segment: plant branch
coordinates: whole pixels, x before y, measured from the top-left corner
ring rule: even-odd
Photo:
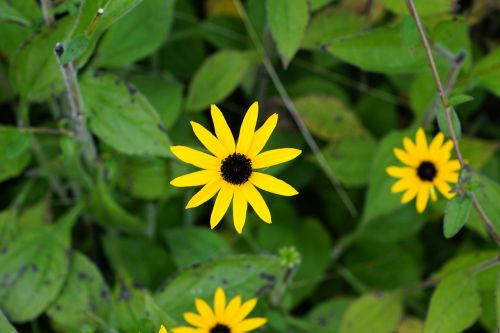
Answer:
[[[50,12],[50,6],[51,8],[50,0],[40,0],[40,3],[44,19],[46,26],[50,27],[51,26],[54,24],[54,18]]]
[[[325,158],[318,145],[312,136],[297,110],[294,104],[279,77],[265,51],[260,40],[259,39],[255,30],[251,24],[244,8],[239,0],[233,0],[234,3],[256,48],[262,57],[263,64],[276,89],[283,101],[285,106],[289,112],[314,155],[319,164],[320,167],[331,183],[342,201],[350,213],[352,217],[358,217],[358,212],[355,206],[345,190],[337,180],[332,173]]]
[[[421,38],[434,78],[441,102],[452,141],[455,153],[462,169],[468,168],[463,159],[461,152],[460,152],[458,140],[453,125],[451,115],[451,108],[448,106],[446,94],[441,82],[429,43],[413,0],[407,0],[407,5],[411,15],[415,22]],[[474,207],[493,238],[500,247],[500,236],[495,229],[493,225],[479,203],[474,193],[471,193],[471,197]]]

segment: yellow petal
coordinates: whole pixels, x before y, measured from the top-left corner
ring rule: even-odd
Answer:
[[[247,154],[253,139],[256,124],[258,115],[258,102],[254,102],[250,107],[247,112],[244,118],[241,126],[239,135],[238,140],[236,146],[236,152],[243,154]]]
[[[248,152],[247,155],[252,160],[264,147],[271,135],[275,128],[277,124],[278,118],[278,114],[275,113],[269,117],[266,121],[254,134],[253,139]]]
[[[417,150],[421,159],[428,159],[428,148],[426,136],[424,131],[421,127],[417,130],[416,139],[416,144]]]
[[[204,185],[214,180],[220,176],[218,172],[214,170],[201,170],[181,176],[180,176],[172,180],[170,184],[177,187],[186,187]]]
[[[177,157],[183,162],[191,164],[200,168],[205,169],[217,170],[220,168],[221,162],[218,158],[188,147],[182,146],[171,146],[170,148],[173,154]]]
[[[226,303],[226,296],[223,289],[219,287],[216,291],[214,298],[214,306],[216,319],[218,322],[222,322],[223,318],[224,319]]]
[[[429,154],[431,159],[434,159],[434,157],[439,156],[439,152],[444,141],[444,137],[443,133],[439,132],[434,138],[431,143],[429,147]]]
[[[211,214],[210,225],[212,229],[216,227],[221,220],[225,214],[230,204],[233,197],[234,186],[226,182],[224,182],[218,195],[216,200]]]
[[[166,329],[162,324],[160,329],[159,332],[160,333],[167,333],[167,330]]]
[[[455,183],[458,182],[459,176],[460,175],[456,172],[445,171],[441,172],[440,170],[440,174],[439,172],[438,177],[447,182]]]
[[[212,154],[216,156],[220,159],[226,158],[229,154],[229,150],[211,133],[206,128],[199,124],[191,120],[191,126],[192,124],[193,131],[199,140]]]
[[[210,325],[210,326],[215,324],[216,323],[216,319],[214,314],[212,310],[208,304],[203,300],[199,298],[195,298],[195,305],[200,315],[204,320],[206,323]]]
[[[257,214],[263,221],[267,223],[271,223],[271,214],[267,205],[262,196],[256,188],[248,181],[244,186],[245,194],[249,203]]]
[[[397,182],[392,185],[391,190],[392,193],[398,193],[409,189],[413,184],[409,179],[405,178],[398,180]]]
[[[421,213],[424,211],[427,205],[429,197],[429,186],[426,182],[420,186],[420,187],[418,191],[416,203],[416,207],[418,212]]]
[[[252,298],[241,305],[241,306],[234,317],[231,324],[233,325],[237,325],[238,324],[246,318],[255,307],[257,303],[257,299],[256,298]]]
[[[446,198],[450,199],[456,194],[450,192],[452,188],[446,182],[439,178],[434,179],[434,183],[438,189]]]
[[[203,317],[198,314],[190,312],[187,312],[183,315],[186,322],[193,326],[201,328],[208,328],[209,324]]]
[[[221,178],[219,178],[207,184],[202,188],[191,198],[186,207],[186,209],[196,207],[204,203],[214,196],[219,190],[222,186],[224,182]]]
[[[405,164],[413,167],[417,167],[419,163],[417,156],[413,156],[409,155],[406,151],[403,150],[398,148],[394,148],[393,152],[400,161]]]
[[[234,193],[233,204],[233,219],[235,228],[238,233],[241,234],[245,223],[247,210],[247,200],[241,187],[235,187]]]
[[[429,190],[430,192],[430,196],[432,201],[437,201],[437,196],[436,191],[434,186],[431,186]]]
[[[415,185],[414,185],[404,193],[401,199],[401,203],[404,204],[414,199],[418,192],[419,186]]]
[[[241,305],[241,296],[236,296],[230,301],[226,309],[225,314],[224,323],[229,325],[232,321],[234,317],[237,313]]]
[[[441,148],[438,155],[437,156],[436,163],[439,164],[443,164],[447,162],[450,159],[451,155],[451,151],[453,148],[453,142],[450,140],[448,140]]]
[[[273,176],[266,174],[257,172],[253,172],[250,178],[250,182],[257,187],[268,192],[274,193],[280,195],[287,196],[291,196],[299,193],[291,186],[285,182]]]
[[[280,149],[276,149],[267,151],[260,154],[255,157],[252,161],[252,168],[259,169],[275,165],[289,161],[295,158],[301,154],[301,150],[296,149],[292,148],[282,148]]]
[[[391,166],[386,168],[386,173],[393,177],[397,178],[410,177],[415,176],[417,171],[413,168],[407,167],[399,167]]]
[[[406,152],[411,156],[412,156],[417,159],[420,159],[417,148],[413,142],[407,137],[406,136],[403,140],[403,142]]]
[[[215,129],[216,135],[219,140],[226,148],[230,153],[235,153],[235,141],[232,133],[222,113],[217,106],[212,104],[211,107],[211,114]]]
[[[461,169],[461,168],[460,164],[458,160],[450,160],[439,166],[440,171],[441,170],[450,171],[457,171]]]
[[[250,319],[244,320],[240,323],[237,325],[236,329],[241,331],[246,332],[257,329],[267,323],[267,319],[263,318],[252,318]]]

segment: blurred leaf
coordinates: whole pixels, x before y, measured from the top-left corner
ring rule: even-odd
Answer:
[[[34,21],[35,20],[41,19],[41,14],[42,16],[41,10],[39,5],[35,2],[20,0],[8,0],[9,6],[16,10],[17,12],[22,13],[23,16],[29,19]],[[5,0],[1,1],[5,2]]]
[[[176,263],[178,268],[183,269],[193,265],[205,262],[212,258],[216,258],[228,254],[232,252],[226,240],[220,235],[206,228],[196,227],[189,227],[185,228],[179,228],[171,229],[165,232],[165,235],[169,245],[173,258]]]
[[[0,253],[0,274],[3,278],[0,287],[0,306],[7,316],[14,322],[24,322],[32,320],[42,314],[58,295],[66,279],[70,264],[70,255],[69,248],[71,228],[81,211],[81,205],[77,205],[53,225],[31,229],[27,229],[23,232],[17,234],[13,240],[4,245]]]
[[[457,273],[447,277],[441,281],[432,296],[424,328],[424,333],[455,333],[462,332],[473,324],[478,318],[481,312],[480,300],[475,279],[464,273]]]
[[[67,331],[77,332],[81,327],[92,326],[94,329],[102,327],[102,322],[106,322],[111,307],[110,300],[110,290],[94,263],[82,254],[76,251],[73,257],[68,277],[64,286],[60,293],[48,310],[47,314],[51,319],[59,331],[69,332]]]
[[[362,31],[369,23],[365,18],[354,11],[337,6],[333,6],[321,11],[312,18],[308,26],[301,45],[304,48],[314,49],[338,39],[354,33]]]
[[[500,278],[497,278],[497,285],[496,285],[494,298],[495,304],[496,322],[497,327],[500,327]]]
[[[191,81],[185,107],[189,110],[200,111],[212,104],[219,102],[228,96],[241,82],[249,69],[252,62],[249,54],[238,51],[224,50],[216,53],[206,60],[198,70]]]
[[[426,0],[414,0],[417,11],[420,16],[426,16],[436,14],[445,14],[449,13],[453,11],[453,1],[445,0],[437,0],[430,2]],[[407,1],[393,0],[382,0],[382,2],[386,8],[398,14],[409,14],[408,8],[406,2]]]
[[[31,22],[20,12],[9,4],[5,2],[0,2],[0,22],[5,21],[9,21],[19,23],[23,25],[31,25]]]
[[[354,301],[350,298],[338,298],[328,301],[324,302],[317,305],[308,313],[307,317],[310,322],[314,325],[314,333],[324,333],[339,332],[342,318],[344,314],[347,309]]]
[[[316,10],[322,7],[331,2],[333,1],[331,0],[309,0],[309,4],[311,8],[312,11]]]
[[[447,202],[446,207],[444,218],[443,227],[443,233],[446,238],[450,238],[454,236],[458,233],[468,220],[469,218],[472,206],[472,201],[469,196],[466,194],[462,196],[458,195],[453,198]]]
[[[0,330],[1,332],[10,333],[18,333],[18,332],[9,322],[1,310],[0,311]]]
[[[29,150],[31,141],[31,134],[23,132],[16,128],[10,127],[4,127],[0,126],[0,182],[12,177],[19,175],[29,163],[31,155]]]
[[[284,82],[286,88],[289,94],[292,98],[296,98],[305,96],[313,94],[316,95],[325,95],[334,97],[347,104],[349,100],[349,98],[347,94],[340,85],[338,85],[328,80],[321,78],[317,76],[303,76],[296,81],[292,82]]]
[[[474,100],[474,97],[469,95],[463,94],[453,94],[455,95],[451,95],[448,99],[448,105],[451,106],[455,106]]]
[[[331,141],[341,140],[351,137],[356,137],[365,133],[365,131],[354,113],[350,111],[346,105],[339,100],[333,97],[320,95],[309,95],[294,100],[296,107],[306,124],[313,134],[324,140]]]
[[[240,294],[243,300],[260,295],[271,288],[281,275],[284,270],[280,266],[279,259],[275,257],[262,255],[243,255],[228,257],[204,263],[197,267],[188,269],[180,273],[155,295],[155,299],[162,308],[176,320],[180,321],[184,312],[195,310],[194,302],[196,297],[203,299],[210,303],[217,288],[222,287],[226,292],[228,299]]]
[[[396,332],[397,333],[422,333],[423,331],[424,325],[423,321],[418,318],[410,317],[408,317],[403,319],[400,323]]]
[[[86,35],[78,35],[71,39],[64,48],[64,52],[59,61],[62,64],[67,64],[77,59],[84,53],[87,48],[89,41]]]
[[[47,197],[37,203],[23,210],[17,220],[16,225],[21,228],[34,228],[42,226],[47,223],[47,216],[49,213],[50,203]]]
[[[285,1],[277,0],[267,0],[267,16],[271,31],[278,48],[284,67],[288,67],[288,65],[300,46],[309,18],[309,10],[307,0],[289,0]]]
[[[208,18],[201,23],[200,30],[200,34],[205,40],[218,49],[245,49],[248,44],[248,39],[243,22],[239,18],[227,16],[216,16]],[[234,0],[229,0],[232,4]],[[221,0],[214,0],[219,1]]]
[[[62,75],[53,50],[57,42],[64,40],[73,22],[71,17],[68,16],[56,22],[53,27],[42,30],[42,32],[34,36],[29,42],[24,44],[14,56],[9,72],[11,82],[16,91],[25,99],[33,101],[42,101],[49,97],[62,91],[64,86]]]
[[[172,260],[166,251],[160,246],[151,240],[141,237],[120,237],[110,234],[103,237],[103,244],[106,255],[117,276],[122,279],[130,280],[136,285],[147,287],[151,289],[157,288],[161,282],[172,270]],[[153,260],[147,260],[147,258],[156,258]]]
[[[397,293],[378,293],[374,294],[366,294],[352,303],[348,308],[344,315],[339,333],[364,333],[368,332],[379,333],[392,333],[396,328],[400,320],[403,310],[401,302],[401,295]]]
[[[497,231],[500,231],[500,207],[497,202],[500,202],[500,185],[497,183],[482,175],[478,174],[474,174],[473,181],[475,185],[472,190],[476,196],[477,200],[480,204],[484,212],[488,217],[491,222]]]
[[[112,75],[88,75],[83,78],[81,83],[82,93],[86,107],[86,111],[91,129],[102,140],[120,152],[133,155],[147,155],[170,156],[169,147],[171,143],[161,122],[159,115],[146,98],[133,86]]]
[[[131,11],[115,24],[111,26],[103,38],[99,46],[98,55],[96,61],[98,65],[105,67],[118,67],[127,65],[139,60],[152,53],[165,41],[172,25],[173,18],[174,0],[149,0],[141,2]]]
[[[14,56],[25,41],[27,41],[32,35],[29,27],[19,25],[5,22],[0,22],[0,34],[3,38],[0,38],[0,51],[9,63],[14,61]]]
[[[487,89],[492,93],[500,97],[500,48],[497,48],[483,57],[476,63],[472,69],[470,74],[470,78],[473,84],[480,85]]]

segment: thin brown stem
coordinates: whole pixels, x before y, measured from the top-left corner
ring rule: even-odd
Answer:
[[[454,144],[454,150],[462,169],[468,168],[463,159],[461,152],[460,152],[458,140],[453,125],[451,115],[451,108],[448,106],[446,94],[441,82],[429,43],[419,16],[413,0],[407,0],[407,4],[411,15],[415,22],[423,43],[428,60],[430,64],[436,85],[440,98],[451,138]],[[471,197],[474,207],[493,238],[500,247],[500,236],[479,203],[474,193],[471,193]]]
[[[40,0],[40,4],[42,11],[44,19],[46,26],[50,27],[51,26],[54,24],[54,18],[50,12],[50,6],[51,8],[50,0]]]

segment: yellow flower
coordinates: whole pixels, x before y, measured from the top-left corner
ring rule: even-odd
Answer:
[[[458,180],[458,170],[460,170],[460,163],[456,160],[451,160],[451,151],[454,143],[450,140],[444,142],[444,136],[441,132],[435,136],[429,146],[423,129],[419,128],[416,135],[416,139],[415,144],[410,138],[406,137],[403,139],[404,149],[395,148],[394,153],[399,160],[407,166],[403,167],[390,166],[385,170],[389,175],[399,179],[391,188],[392,193],[405,192],[401,199],[401,203],[407,203],[416,197],[416,208],[419,213],[424,212],[430,196],[433,202],[437,200],[436,188],[448,199],[452,198],[454,194],[450,192],[451,188],[448,183],[456,183]]]
[[[160,329],[159,332],[160,333],[167,333],[167,330],[166,329],[162,324]]]
[[[267,319],[258,317],[258,318],[245,319],[257,304],[257,299],[253,298],[243,303],[240,296],[233,297],[226,305],[226,296],[223,288],[218,288],[215,293],[213,310],[204,300],[196,298],[195,303],[198,313],[199,314],[190,312],[184,313],[184,320],[194,327],[179,327],[173,329],[173,333],[244,333],[252,331],[260,327],[266,323]]]
[[[245,222],[248,202],[259,216],[265,223],[271,223],[271,215],[267,205],[257,188],[280,195],[291,196],[298,193],[294,188],[285,182],[270,175],[254,171],[292,160],[302,152],[297,149],[287,148],[277,149],[261,152],[272,133],[278,121],[278,114],[272,114],[259,129],[255,130],[258,114],[258,103],[254,102],[246,113],[241,126],[237,143],[222,113],[215,105],[211,105],[211,114],[215,130],[215,136],[205,128],[196,122],[191,122],[194,133],[200,141],[213,155],[208,154],[183,146],[172,146],[170,151],[182,161],[203,169],[189,174],[178,177],[171,181],[171,185],[179,187],[203,186],[189,201],[186,208],[192,208],[203,204],[218,193],[211,215],[210,224],[212,229],[217,225],[225,214],[232,200],[234,225],[238,233],[242,232]]]

